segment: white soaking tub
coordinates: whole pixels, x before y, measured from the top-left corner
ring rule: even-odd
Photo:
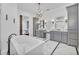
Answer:
[[[17,54],[20,55],[43,55],[43,44],[47,41],[44,41],[44,40],[40,38],[32,37],[24,35],[18,35],[20,36],[15,36],[11,38],[11,42],[10,45],[11,43],[10,47],[11,46],[10,50],[10,54],[13,55]]]

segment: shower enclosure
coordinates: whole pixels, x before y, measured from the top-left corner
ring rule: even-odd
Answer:
[[[78,40],[79,42],[79,4],[77,4],[67,7],[68,17],[68,45],[70,45],[78,47],[79,43]]]

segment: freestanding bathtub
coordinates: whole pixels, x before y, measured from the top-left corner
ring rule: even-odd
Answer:
[[[32,37],[24,35],[20,35],[18,36],[14,36],[11,38],[10,49],[10,54],[13,55],[43,55],[43,45],[46,41],[45,39],[45,42],[42,38]]]

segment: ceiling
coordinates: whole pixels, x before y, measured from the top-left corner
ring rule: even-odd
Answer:
[[[37,12],[38,4],[36,3],[18,3],[18,9],[22,11],[24,11],[30,13],[36,13]],[[48,11],[46,12],[52,11],[57,8],[62,7],[66,5],[73,4],[71,3],[42,3],[40,4],[41,10],[46,11],[48,8]]]

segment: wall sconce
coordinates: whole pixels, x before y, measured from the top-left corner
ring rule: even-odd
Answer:
[[[8,20],[8,15],[6,13],[6,20]]]
[[[15,23],[15,17],[13,20],[13,23]]]

